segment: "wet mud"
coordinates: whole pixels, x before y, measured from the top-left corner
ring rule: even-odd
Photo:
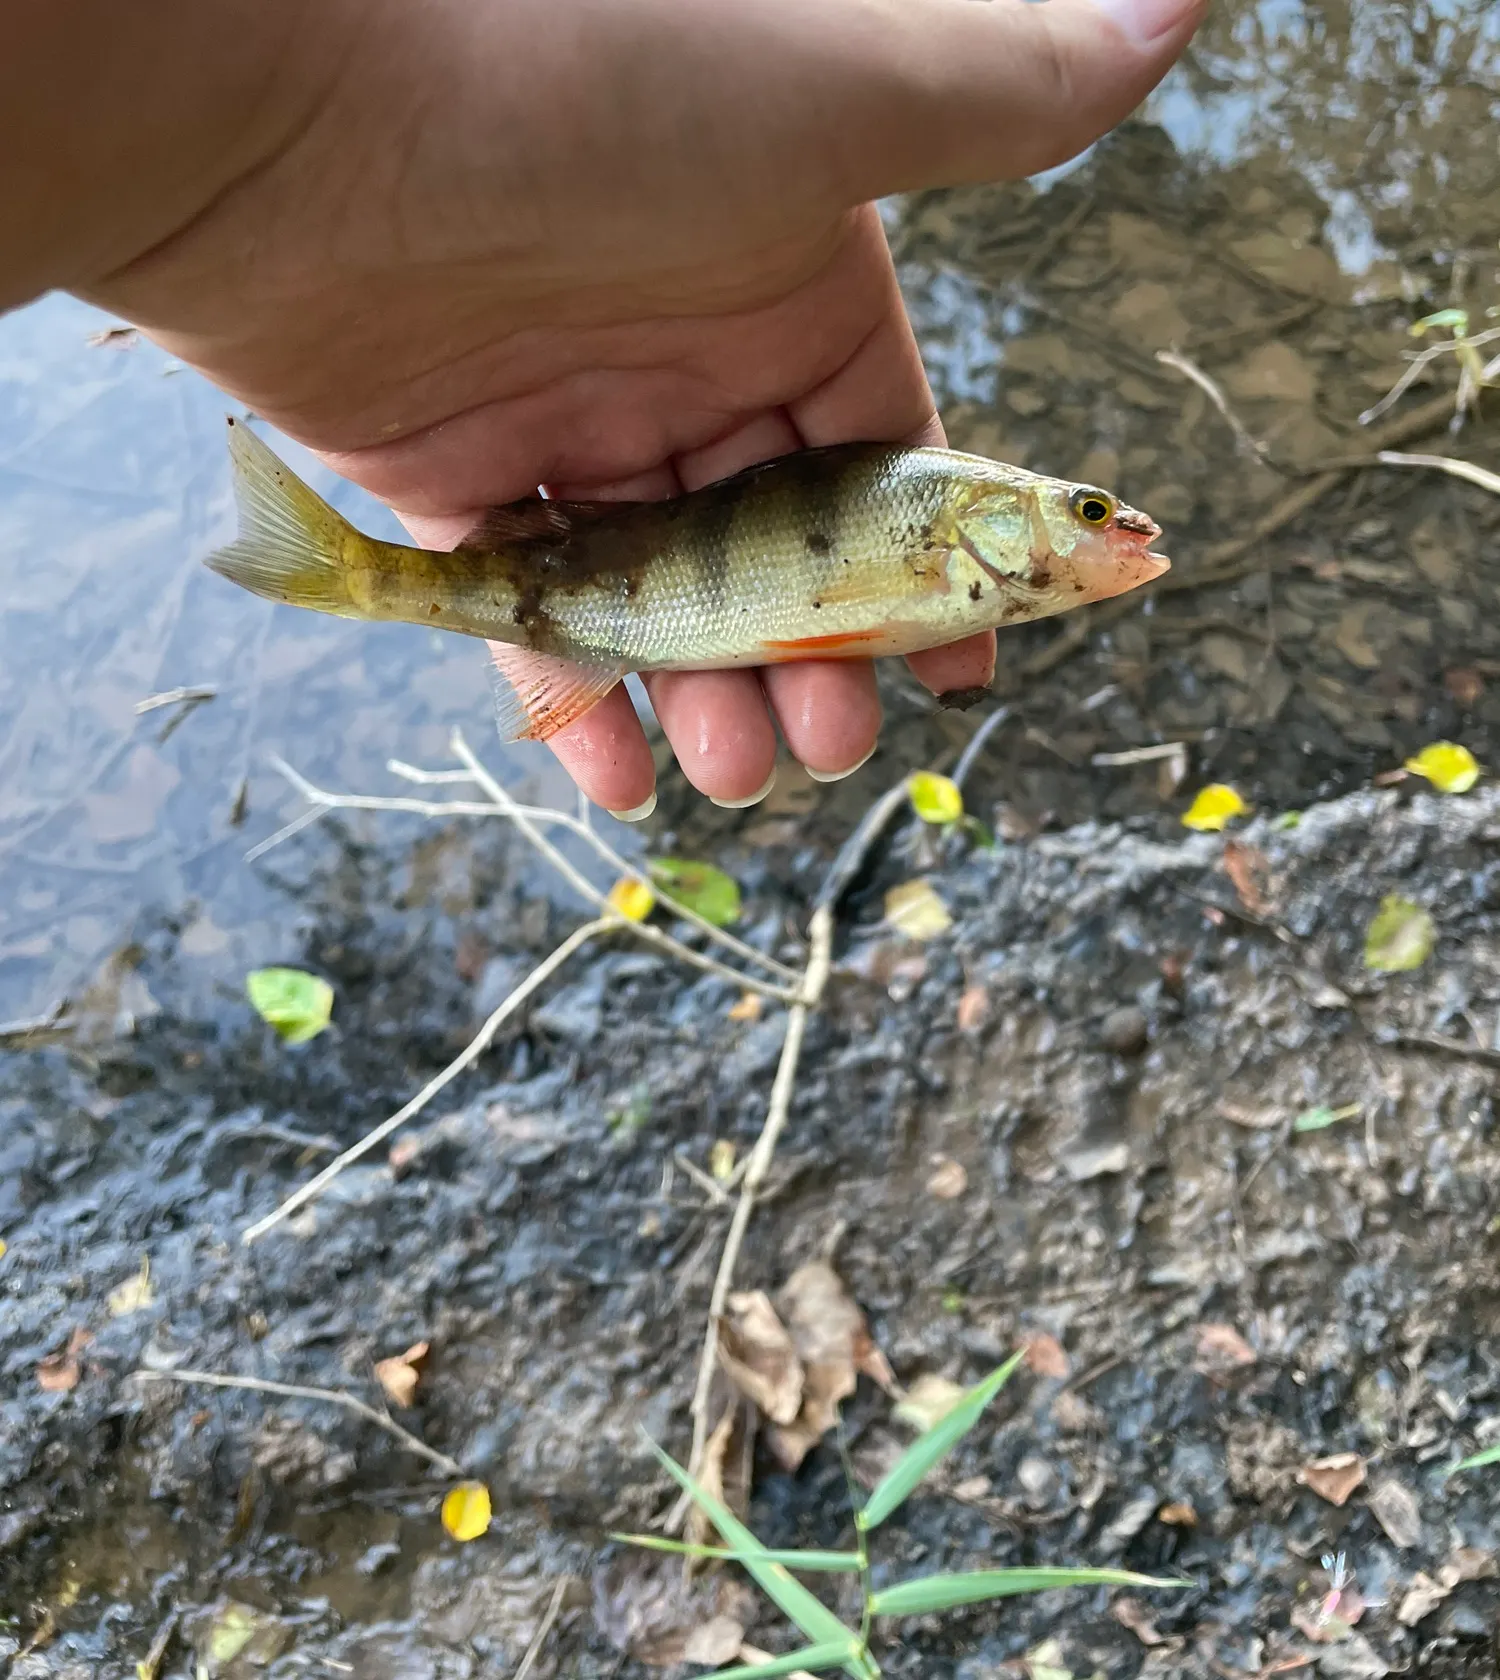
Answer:
[[[1090,1562],[1191,1579],[1185,1593],[1048,1595],[881,1629],[887,1673],[985,1680],[1049,1666],[1078,1676],[1493,1675],[1500,1600],[1500,1469],[1445,1473],[1500,1437],[1497,1331],[1500,795],[1376,783],[1433,739],[1500,757],[1500,498],[1435,472],[1375,465],[1359,417],[1392,386],[1423,313],[1500,306],[1500,31],[1493,6],[1222,7],[1149,111],[1053,181],[925,196],[888,207],[892,244],[954,443],[1107,485],[1166,525],[1174,572],[1122,615],[1006,633],[993,702],[947,710],[886,671],[887,732],[860,775],[820,787],[787,766],[763,806],[726,813],[666,775],[645,848],[714,860],[741,884],[746,938],[792,963],[804,956],[808,908],[837,846],[878,794],[914,766],[949,766],[997,702],[1010,708],[966,786],[994,846],[905,826],[880,845],[840,912],[834,979],[810,1028],[789,1125],[739,1267],[745,1286],[774,1289],[801,1260],[831,1257],[900,1380],[977,1378],[1025,1337],[1050,1336],[1061,1353],[1022,1374],[941,1475],[882,1532],[891,1571]],[[514,1674],[563,1584],[532,1674],[641,1680],[682,1649],[681,1629],[727,1613],[764,1649],[789,1648],[776,1613],[717,1576],[684,1602],[673,1576],[608,1543],[671,1502],[639,1432],[683,1455],[695,1361],[726,1214],[681,1166],[756,1137],[787,1018],[622,940],[574,962],[442,1100],[302,1216],[246,1250],[239,1233],[431,1077],[582,912],[501,826],[332,817],[249,866],[242,853],[297,810],[261,762],[274,749],[333,786],[379,792],[385,755],[439,764],[449,723],[483,726],[483,684],[413,632],[393,670],[372,670],[346,626],[277,630],[241,650],[181,578],[137,619],[119,566],[102,605],[130,636],[90,619],[82,547],[2,619],[0,1017],[69,1004],[63,1023],[0,1037],[0,1647],[12,1676],[131,1677],[164,1636],[157,1674],[439,1680]],[[437,1520],[445,1480],[376,1427],[324,1404],[138,1378],[180,1366],[346,1391],[378,1404],[375,1361],[431,1344],[407,1427],[493,1489],[492,1532],[458,1546]],[[839,1546],[850,1538],[843,1465],[827,1441],[791,1476],[760,1451],[749,1514],[769,1544]],[[199,550],[226,507],[207,479],[158,495],[166,454],[88,507],[146,567],[171,499]],[[295,960],[335,984],[334,1029],[293,1051],[249,1018],[244,969]],[[1437,942],[1420,969],[1381,977],[1363,965],[1366,927],[1391,892],[1431,913]],[[204,678],[187,651],[220,649],[221,694],[164,738],[125,717],[138,693]],[[854,1470],[868,1482],[908,1435],[864,1382],[845,1410]],[[922,874],[952,912],[951,932],[916,946],[882,923],[884,889]],[[1258,812],[1234,849],[1179,822],[1192,790],[1231,781]],[[1403,445],[1500,467],[1490,394],[1474,418]],[[74,687],[42,694],[27,667],[39,612],[59,609]],[[1443,399],[1458,375],[1445,357],[1379,423]],[[1184,355],[1219,388],[1249,442],[1158,350]],[[171,398],[176,425],[218,420],[202,393]],[[1101,764],[1095,758],[1176,741],[1184,758]],[[1328,479],[1297,515],[1253,535],[1298,488]],[[36,440],[67,430],[56,405],[33,416]]]

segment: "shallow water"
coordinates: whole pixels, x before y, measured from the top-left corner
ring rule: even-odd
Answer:
[[[1289,492],[1306,463],[1363,450],[1357,418],[1396,378],[1412,318],[1452,302],[1500,306],[1500,10],[1488,3],[1295,5],[1222,5],[1143,118],[1045,182],[927,195],[888,208],[892,243],[954,442],[1110,484],[1168,525],[1175,583],[1044,669],[1058,626],[1008,636],[996,685],[1016,709],[970,786],[1009,849],[944,860],[906,849],[877,882],[929,865],[959,919],[952,941],[913,961],[878,930],[878,894],[854,895],[840,939],[846,970],[813,1032],[773,1203],[753,1226],[741,1275],[769,1288],[843,1222],[841,1266],[898,1371],[974,1376],[1025,1327],[1049,1329],[1089,1378],[1069,1412],[1017,1407],[964,1467],[995,1484],[974,1507],[932,1499],[890,1543],[914,1559],[1111,1562],[1193,1574],[1204,1590],[1153,1614],[1182,1656],[1249,1674],[1284,1650],[1288,1607],[1317,1588],[1316,1558],[1346,1544],[1373,1596],[1440,1564],[1453,1540],[1500,1548],[1493,1488],[1437,1474],[1496,1409],[1493,1072],[1485,1058],[1409,1057],[1380,1038],[1391,1029],[1496,1043],[1494,808],[1365,796],[1264,842],[1288,881],[1292,947],[1242,922],[1207,841],[1168,851],[1187,790],[1222,775],[1268,811],[1348,792],[1439,735],[1500,756],[1500,500],[1439,476],[1353,471],[1213,588],[1175,588]],[[26,1592],[0,1607],[29,1636],[49,1605],[62,1633],[27,1674],[126,1676],[174,1604],[191,1645],[224,1595],[272,1612],[286,1639],[276,1673],[510,1674],[556,1576],[594,1574],[602,1529],[655,1508],[636,1424],[679,1447],[715,1232],[711,1216],[661,1185],[670,1155],[755,1137],[783,1018],[732,1024],[726,987],[687,984],[630,950],[577,966],[431,1120],[411,1173],[351,1172],[306,1236],[239,1253],[234,1234],[312,1170],[291,1132],[355,1139],[449,1057],[517,973],[572,923],[509,843],[385,816],[330,822],[250,867],[242,854],[302,807],[265,764],[276,751],[329,787],[396,793],[385,758],[440,764],[456,723],[515,786],[561,796],[544,752],[496,747],[480,650],[415,628],[357,626],[251,602],[197,565],[231,527],[220,397],[147,346],[91,345],[97,315],[52,297],[0,325],[0,1022],[83,994],[85,1030],[47,1050],[0,1051],[0,1381],[20,1426],[0,1433],[0,1570]],[[760,810],[719,812],[668,779],[647,841],[722,860],[766,938],[793,936],[833,844],[900,770],[956,751],[982,716],[936,713],[893,674],[884,748],[863,774],[826,789],[787,774]],[[491,1481],[503,1510],[485,1547],[447,1548],[405,1461],[356,1426],[238,1396],[139,1395],[125,1373],[167,1359],[366,1391],[369,1362],[431,1334],[437,1354],[415,1427]],[[1139,1673],[1145,1649],[1099,1606],[1063,1621],[1046,1601],[914,1638],[889,1672],[989,1680],[1044,1630],[1063,1628],[1076,1672]],[[1484,1672],[1494,1583],[1472,1582],[1411,1635],[1381,1611],[1354,1657],[1447,1676]],[[267,960],[304,960],[337,982],[336,1031],[294,1057],[248,1027],[239,977]],[[1361,1498],[1335,1511],[1289,1480],[1302,1458],[1355,1445],[1421,1500],[1420,1546],[1394,1547]],[[1397,883],[1439,913],[1441,956],[1419,975],[1375,983],[1359,967],[1359,920]],[[784,1542],[838,1543],[842,1474],[829,1453],[794,1480],[763,1466],[756,1518]],[[645,1675],[613,1651],[615,1563],[576,1599],[538,1673]],[[1176,345],[1209,373],[1278,466],[1250,459],[1206,398],[1153,356]],[[1261,1361],[1235,1378],[1197,1371],[1196,1323],[1225,1321],[1255,1342]],[[1286,1145],[1259,1109],[1358,1101],[1368,1119]],[[72,1395],[38,1396],[34,1369],[77,1322],[96,1335]],[[1091,755],[1168,739],[1188,747],[1188,786],[1162,789],[1157,763],[1101,770]],[[170,733],[132,708],[147,693],[207,681],[220,691]],[[100,1302],[150,1255],[156,1307],[114,1320]],[[1195,1501],[1201,1532],[1124,1520],[1146,1495]],[[1500,467],[1494,422],[1422,441]],[[926,1193],[935,1150],[965,1165],[970,1194],[948,1203]],[[1044,1508],[1013,1497],[1023,1454],[1061,1478]],[[1120,1053],[1104,1029],[1122,1006],[1139,1010],[1146,1044]],[[977,985],[992,999],[989,1021],[956,1036],[958,997]],[[889,1445],[884,1401],[861,1396],[854,1431]],[[344,486],[334,499],[373,525],[372,504]],[[1354,1001],[1319,1002],[1318,964]]]

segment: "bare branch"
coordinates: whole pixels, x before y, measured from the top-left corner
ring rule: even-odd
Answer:
[[[138,1369],[133,1377],[146,1382],[171,1381],[272,1394],[280,1397],[330,1403],[352,1412],[390,1434],[409,1450],[422,1457],[453,1478],[462,1478],[465,1472],[455,1460],[431,1448],[382,1412],[344,1391],[285,1384],[265,1379],[220,1374],[180,1368],[162,1370]]]

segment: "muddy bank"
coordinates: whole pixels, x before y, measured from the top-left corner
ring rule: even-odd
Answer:
[[[1352,796],[1247,834],[1267,859],[1255,918],[1222,870],[1223,838],[1090,825],[931,859],[910,831],[886,848],[844,909],[835,982],[811,1030],[790,1129],[741,1264],[744,1282],[772,1286],[827,1245],[899,1377],[976,1377],[1028,1332],[1057,1338],[1069,1376],[1026,1377],[885,1536],[893,1568],[1088,1561],[1186,1574],[1195,1590],[1154,1601],[1134,1631],[1097,1594],[1024,1601],[891,1631],[889,1673],[987,1676],[1053,1634],[1074,1673],[1248,1673],[1302,1650],[1333,1674],[1488,1672],[1500,1479],[1442,1471],[1493,1434],[1500,1409],[1494,1273],[1500,794],[1438,800],[1403,788]],[[13,1646],[54,1629],[14,1674],[128,1675],[174,1607],[181,1632],[160,1672],[180,1675],[231,1598],[267,1618],[259,1668],[242,1656],[225,1673],[481,1676],[513,1671],[557,1579],[575,1580],[535,1673],[645,1675],[618,1647],[644,1615],[634,1569],[600,1539],[666,1502],[637,1430],[685,1452],[684,1409],[723,1217],[668,1162],[754,1139],[785,1017],[731,1020],[736,990],[624,946],[580,964],[390,1162],[352,1169],[311,1215],[244,1251],[237,1233],[308,1175],[301,1139],[348,1142],[406,1096],[474,1026],[481,992],[570,924],[535,912],[524,942],[504,895],[463,918],[473,949],[459,962],[435,912],[420,942],[395,942],[351,852],[309,908],[308,954],[342,977],[337,1031],[296,1053],[243,1028],[218,1035],[155,1015],[82,1056],[58,1048],[5,1058],[0,1285],[0,1569]],[[374,1394],[370,1365],[423,1339],[433,1348],[408,1425],[494,1488],[497,1527],[468,1548],[444,1539],[425,1468],[382,1434],[329,1408],[132,1380],[137,1367],[180,1365]],[[849,1531],[838,1456],[825,1444],[793,1478],[761,1459],[751,1517],[773,1544],[837,1544]],[[729,843],[756,939],[788,957],[826,854]],[[1363,933],[1383,894],[1400,890],[1436,918],[1435,953],[1418,972],[1380,979],[1362,966]],[[894,942],[879,920],[882,889],[927,865],[956,926],[925,948]],[[1297,1633],[1328,1586],[1319,1558],[1340,1550],[1370,1606],[1337,1645]],[[902,1437],[884,1397],[863,1385],[848,1411],[856,1465],[871,1471]],[[1356,1453],[1366,1479],[1341,1507],[1296,1480],[1311,1461]],[[1411,1629],[1396,1620],[1418,1571],[1435,1581],[1460,1546],[1469,1572]],[[107,1298],[147,1259],[152,1300],[114,1317]],[[133,972],[164,992],[174,953],[162,934]],[[1303,1136],[1290,1120],[1317,1104],[1358,1112]],[[957,1197],[931,1191],[937,1156],[963,1168]],[[754,1609],[752,1637],[780,1649],[776,1615]],[[482,873],[488,838],[447,840]],[[72,1360],[74,1386],[39,1381]]]

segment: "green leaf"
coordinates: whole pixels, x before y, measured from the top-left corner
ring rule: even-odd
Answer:
[[[963,819],[962,828],[981,849],[993,849],[995,842],[994,836],[984,823],[972,816],[968,816]]]
[[[727,927],[739,918],[741,907],[740,890],[733,879],[708,863],[676,859],[656,859],[649,862],[648,870],[653,880],[665,890],[662,895],[669,908],[673,901],[695,913],[716,927]]]
[[[711,1520],[716,1530],[731,1543],[734,1550],[746,1554],[741,1563],[754,1580],[815,1646],[840,1645],[840,1664],[858,1680],[872,1680],[876,1672],[861,1647],[858,1635],[844,1624],[781,1565],[768,1559],[765,1549],[723,1503],[699,1484],[648,1436],[648,1443],[663,1468]]]
[[[907,787],[914,811],[922,821],[934,825],[947,825],[957,821],[965,814],[961,791],[950,778],[930,772],[918,771],[908,777]]]
[[[1160,1579],[1120,1570],[1080,1568],[1018,1568],[933,1575],[901,1583],[873,1595],[870,1606],[872,1615],[897,1616],[924,1614],[965,1604],[1077,1586],[1112,1585],[1148,1588],[1179,1588],[1191,1586],[1192,1581]]]
[[[943,1457],[966,1435],[1024,1357],[1024,1347],[977,1385],[933,1426],[919,1436],[877,1485],[856,1520],[861,1531],[873,1529],[890,1516]]]
[[[1399,894],[1386,895],[1367,931],[1364,956],[1365,967],[1380,972],[1404,972],[1420,967],[1431,953],[1435,940],[1435,926],[1429,912]]]
[[[1461,308],[1446,308],[1428,315],[1413,323],[1409,330],[1412,336],[1423,336],[1429,329],[1452,329],[1456,337],[1466,337],[1468,326],[1468,312]]]
[[[1272,829],[1276,831],[1287,831],[1295,829],[1301,824],[1302,812],[1294,810],[1289,810],[1278,815],[1271,822]]]
[[[1446,1473],[1450,1476],[1465,1470],[1484,1466],[1500,1460],[1500,1442],[1464,1459]]]
[[[329,1025],[334,997],[333,989],[325,980],[300,970],[280,966],[253,970],[246,976],[246,991],[253,1008],[288,1044],[299,1044],[314,1038]]]
[[[848,1642],[837,1644],[826,1644],[808,1647],[796,1652],[761,1663],[714,1670],[704,1675],[702,1680],[753,1680],[757,1677],[767,1677],[785,1674],[799,1669],[811,1672],[843,1665],[848,1649]]]
[[[745,1552],[670,1540],[661,1537],[611,1531],[608,1537],[614,1541],[656,1551],[688,1556],[745,1562],[752,1557],[803,1572],[858,1572],[860,1565],[858,1553],[826,1551],[781,1551],[765,1548]]]
[[[1305,1133],[1324,1129],[1338,1122],[1357,1116],[1361,1111],[1362,1105],[1356,1103],[1342,1106],[1336,1109],[1323,1105],[1316,1105],[1301,1112],[1294,1119],[1292,1129],[1294,1133]]]

